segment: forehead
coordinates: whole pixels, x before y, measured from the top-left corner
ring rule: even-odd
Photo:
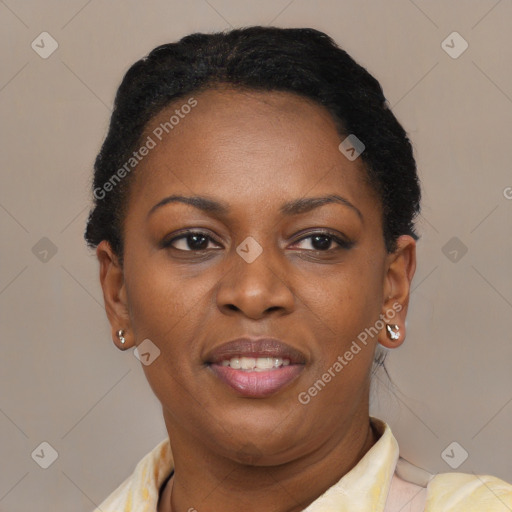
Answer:
[[[339,150],[338,146],[345,136],[338,133],[334,119],[325,108],[311,100],[292,93],[277,91],[249,91],[221,88],[206,91],[181,98],[164,109],[148,123],[141,141],[151,139],[155,145],[137,166],[134,187],[140,196],[154,200],[166,193],[203,193],[239,203],[246,207],[255,202],[271,202],[273,198],[293,198],[324,193],[342,192],[354,201],[365,201],[370,195],[375,207],[375,197],[366,182],[366,171],[360,158],[350,162]]]

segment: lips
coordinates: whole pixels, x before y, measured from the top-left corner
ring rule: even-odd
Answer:
[[[303,369],[306,362],[306,357],[302,352],[275,338],[256,338],[242,337],[226,343],[209,352],[206,357],[206,363],[212,371],[214,375],[242,396],[254,398],[263,398],[274,394],[286,386],[298,376]]]

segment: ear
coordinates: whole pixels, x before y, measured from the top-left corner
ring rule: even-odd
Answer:
[[[123,270],[116,255],[107,241],[104,240],[97,246],[96,253],[100,266],[100,280],[103,292],[106,313],[111,326],[112,339],[117,347],[124,350],[133,346],[133,336],[128,309],[125,283]],[[124,330],[125,343],[122,344],[117,334],[119,330]]]
[[[403,235],[398,238],[396,250],[387,256],[386,269],[383,291],[383,314],[382,319],[386,325],[384,327],[378,335],[378,342],[383,346],[387,348],[395,348],[401,345],[406,337],[405,322],[408,308],[410,292],[410,287],[416,268],[416,242],[410,235]],[[388,323],[395,333],[399,335],[398,339],[393,339],[387,330]],[[393,328],[396,324],[397,329]]]

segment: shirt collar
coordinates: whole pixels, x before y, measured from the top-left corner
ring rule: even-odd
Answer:
[[[380,436],[378,440],[355,466],[335,484],[306,508],[303,512],[357,512],[362,511],[383,512],[399,453],[398,444],[387,423],[374,417],[369,417],[376,431]],[[158,502],[160,488],[173,469],[174,465],[169,439],[167,438],[162,441],[138,463],[132,475],[96,510],[104,512],[116,511],[129,512],[155,512]]]
[[[361,512],[365,511],[380,512],[384,511],[391,482],[399,455],[398,444],[387,423],[373,417],[369,418],[379,435],[379,439],[353,468],[316,500],[307,507],[303,512]]]

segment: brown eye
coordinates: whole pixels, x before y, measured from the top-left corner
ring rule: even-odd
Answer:
[[[184,234],[172,238],[163,242],[162,247],[171,247],[177,250],[190,252],[195,251],[202,251],[207,250],[210,242],[216,243],[211,237],[204,233],[193,231],[189,231]]]
[[[311,240],[310,243],[311,248],[305,248],[308,250],[323,252],[326,252],[338,249],[350,249],[354,244],[353,242],[343,239],[329,232],[316,232],[304,237],[297,241],[294,245],[295,245],[306,240]],[[333,242],[339,246],[332,248]]]

